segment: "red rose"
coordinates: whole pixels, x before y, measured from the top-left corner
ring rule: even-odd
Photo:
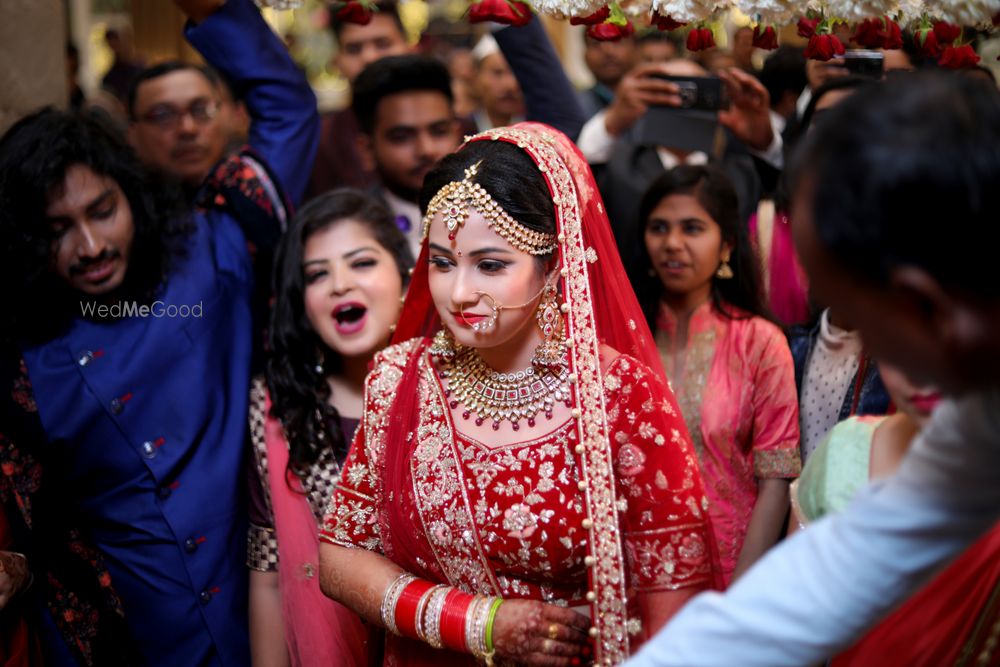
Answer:
[[[777,35],[773,26],[767,26],[762,33],[760,25],[754,27],[753,42],[753,46],[760,49],[769,50],[777,49],[779,45]]]
[[[804,38],[811,38],[815,33],[816,29],[820,22],[820,19],[810,19],[806,17],[802,17],[798,22],[797,27],[798,35]]]
[[[887,50],[902,49],[903,45],[902,33],[899,25],[887,16],[882,19],[884,27],[881,33],[882,39],[882,48]]]
[[[845,52],[845,48],[842,42],[835,36],[831,34],[817,34],[810,38],[804,54],[806,58],[821,61],[828,61],[836,55],[843,55]]]
[[[672,31],[685,26],[686,23],[674,20],[672,17],[662,15],[656,10],[651,17],[650,24],[661,31]]]
[[[335,19],[341,22],[358,24],[359,25],[367,25],[371,21],[373,14],[372,10],[367,6],[355,0],[350,0],[338,8],[335,13]]]
[[[712,48],[716,46],[713,34],[711,30],[707,28],[694,28],[689,32],[686,45],[688,50],[693,52],[700,51]]]
[[[980,63],[980,58],[970,44],[966,44],[959,46],[950,46],[946,48],[939,61],[939,65],[944,68],[955,69],[971,68],[976,66]]]
[[[861,46],[871,49],[902,49],[902,34],[899,25],[886,16],[881,18],[867,19],[857,27],[852,39]]]
[[[606,5],[590,15],[582,17],[570,17],[570,25],[596,25],[604,22],[609,17],[611,9]]]
[[[631,23],[627,22],[623,27],[612,23],[605,22],[597,25],[588,26],[586,33],[589,38],[599,41],[615,41],[634,34],[634,29]]]
[[[962,28],[958,26],[944,22],[938,22],[934,24],[933,29],[937,38],[938,43],[942,45],[949,45],[954,43],[962,34]]]
[[[918,48],[919,55],[930,58],[936,58],[940,57],[942,50],[938,42],[937,36],[933,29],[922,29],[915,32],[915,42]]]
[[[881,30],[881,21],[878,19],[865,19],[862,23],[858,25],[852,38],[853,41],[865,48],[872,49],[881,47],[882,39],[880,34]]]
[[[470,23],[487,22],[493,22],[515,26],[524,26],[532,20],[532,13],[529,6],[516,0],[482,0],[470,6],[468,19]]]

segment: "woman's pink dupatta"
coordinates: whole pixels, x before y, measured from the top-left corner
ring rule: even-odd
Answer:
[[[299,479],[294,473],[285,477],[290,453],[280,422],[270,415],[270,400],[268,396],[265,408],[265,438],[268,462],[268,480],[279,552],[279,578],[285,636],[292,667],[366,667],[368,663],[368,629],[354,612],[324,596],[319,587],[319,552],[318,527]]]

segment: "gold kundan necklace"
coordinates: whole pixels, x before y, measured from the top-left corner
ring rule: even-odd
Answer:
[[[491,419],[493,430],[498,430],[503,421],[510,420],[514,430],[520,430],[520,419],[526,419],[529,428],[535,426],[537,413],[544,412],[547,419],[551,419],[554,405],[558,402],[563,402],[570,408],[572,404],[569,383],[569,369],[567,364],[541,369],[533,366],[516,373],[500,373],[490,368],[473,348],[462,347],[457,352],[453,361],[445,363],[439,373],[445,382],[445,394],[453,410],[461,404],[464,408],[462,415],[467,421],[474,413],[476,426],[482,425],[486,419]]]

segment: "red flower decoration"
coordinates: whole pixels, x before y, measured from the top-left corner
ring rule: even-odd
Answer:
[[[852,38],[857,44],[866,48],[872,49],[881,47],[882,39],[880,35],[881,29],[881,23],[879,19],[867,19],[858,25]]]
[[[689,32],[686,45],[688,50],[693,52],[700,51],[712,48],[716,46],[713,34],[711,30],[707,28],[694,28]]]
[[[852,38],[857,44],[870,49],[901,49],[903,44],[901,30],[899,25],[886,16],[879,18],[867,19],[858,25]]]
[[[606,5],[590,15],[582,17],[570,17],[570,25],[596,25],[604,22],[610,15],[610,7]]]
[[[671,17],[662,15],[656,10],[651,17],[650,24],[659,30],[668,32],[678,29],[688,24],[675,20]]]
[[[367,25],[371,21],[373,14],[372,9],[367,5],[357,0],[351,0],[338,6],[334,15],[337,21],[362,25]]]
[[[801,17],[797,24],[797,31],[799,36],[807,39],[812,38],[815,34],[817,27],[821,21],[819,18],[810,19],[806,17]]]
[[[835,35],[829,34],[814,34],[810,39],[804,54],[806,58],[821,61],[827,61],[837,55],[842,55],[846,52],[843,44]]]
[[[924,28],[917,31],[914,36],[919,55],[930,58],[939,58],[942,52],[936,34],[932,28]]]
[[[939,61],[939,65],[944,68],[953,69],[959,69],[976,67],[980,63],[980,58],[970,44],[966,44],[959,46],[950,46],[946,48]]]
[[[606,22],[596,25],[592,25],[587,28],[586,35],[591,38],[598,41],[616,41],[634,34],[634,29],[630,21],[623,26]]]
[[[945,22],[936,22],[933,27],[938,43],[942,45],[949,45],[954,43],[962,34],[962,28],[953,24]]]
[[[884,25],[884,29],[882,32],[882,48],[888,50],[903,49],[903,44],[902,31],[897,23],[887,16],[882,18]]]
[[[487,22],[493,22],[515,26],[524,26],[532,20],[532,13],[529,6],[516,0],[482,0],[470,6],[468,19],[470,23]]]
[[[759,25],[754,28],[753,41],[753,46],[760,49],[769,50],[777,49],[779,45],[777,35],[773,26],[768,26],[762,31]]]

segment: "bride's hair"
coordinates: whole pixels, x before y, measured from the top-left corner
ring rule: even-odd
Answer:
[[[476,141],[468,144],[458,151],[443,158],[425,178],[419,201],[421,210],[426,211],[430,201],[436,193],[451,182],[463,180],[467,167],[480,162],[475,180],[516,220],[526,228],[548,234],[556,234],[555,211],[547,183],[532,158],[524,151],[513,144],[503,141]],[[549,258],[539,257],[543,262]]]

